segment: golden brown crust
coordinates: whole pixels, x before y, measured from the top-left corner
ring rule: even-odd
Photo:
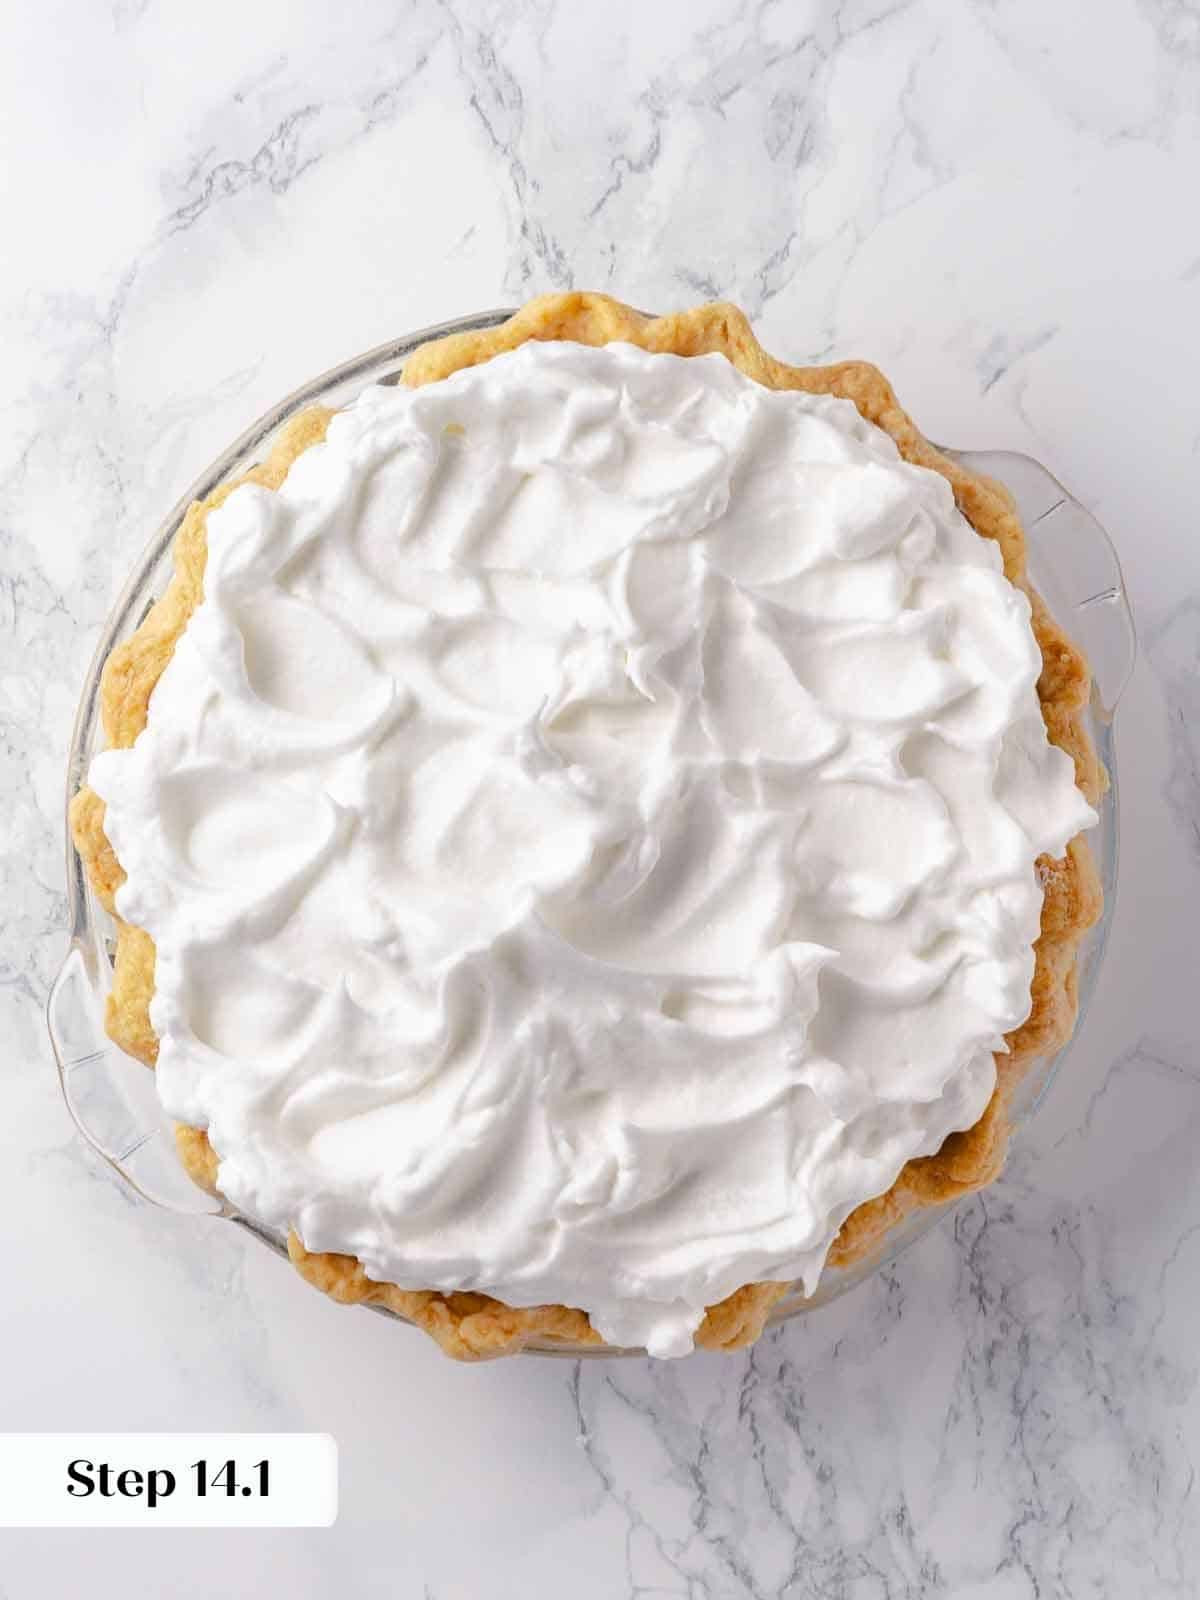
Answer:
[[[219,1160],[205,1132],[185,1124],[176,1124],[175,1133],[177,1152],[181,1162],[188,1174],[199,1187],[214,1195],[219,1195],[216,1182]]]
[[[834,395],[852,400],[862,415],[892,435],[905,459],[938,471],[950,482],[960,509],[981,536],[997,541],[1008,577],[1029,595],[1043,666],[1037,689],[1050,739],[1074,759],[1079,787],[1092,802],[1106,782],[1082,719],[1091,688],[1087,664],[1025,580],[1025,537],[1010,494],[1002,485],[967,471],[925,441],[880,371],[864,361],[803,368],[778,362],[763,350],[739,309],[719,303],[653,319],[601,294],[572,293],[536,298],[498,328],[449,336],[421,347],[408,360],[403,381],[415,386],[441,379],[533,339],[564,339],[595,345],[621,339],[651,351],[687,356],[720,352],[745,374],[768,387]],[[997,1056],[998,1085],[984,1116],[972,1128],[950,1136],[936,1155],[908,1162],[890,1191],[858,1207],[844,1223],[829,1256],[839,1268],[863,1258],[889,1229],[915,1208],[944,1202],[993,1180],[1004,1161],[1008,1097],[1030,1063],[1066,1042],[1076,1014],[1076,955],[1080,939],[1101,913],[1100,885],[1087,846],[1077,838],[1061,861],[1043,855],[1037,864],[1045,892],[1029,1019],[1008,1037],[1009,1054]],[[517,1309],[482,1294],[408,1290],[370,1280],[355,1257],[308,1252],[293,1232],[288,1253],[303,1277],[340,1302],[383,1305],[427,1331],[450,1356],[471,1361],[511,1353],[530,1343],[600,1344],[584,1311],[556,1305]],[[102,714],[109,745],[127,748],[144,728],[150,696],[204,590],[205,518],[235,487],[230,484],[189,509],[176,540],[174,579],[133,636],[112,652],[101,679]],[[117,919],[117,955],[105,1026],[118,1045],[152,1065],[158,1049],[147,1011],[153,991],[154,946],[147,934]],[[732,1350],[754,1341],[787,1283],[749,1284],[709,1309],[696,1337],[702,1347]],[[103,832],[103,802],[85,787],[72,804],[73,837],[98,895],[109,911],[124,874]],[[241,479],[277,489],[298,454],[323,437],[331,412],[315,407],[290,421],[266,461]],[[178,1128],[180,1158],[196,1182],[216,1193],[217,1158],[202,1130]]]

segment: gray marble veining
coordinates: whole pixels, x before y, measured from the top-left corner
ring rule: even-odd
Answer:
[[[0,297],[6,371],[0,435],[0,1033],[0,1214],[5,1215],[2,1428],[330,1428],[342,1444],[342,1520],[333,1532],[188,1536],[4,1534],[0,1547],[3,1596],[250,1593],[457,1600],[567,1593],[589,1600],[1184,1598],[1200,1592],[1200,1354],[1200,1017],[1195,1000],[1200,841],[1200,434],[1193,377],[1200,364],[1200,13],[1190,0],[967,0],[668,0],[634,9],[550,0],[370,0],[342,9],[299,0],[185,9],[157,0],[11,8],[0,82],[5,218]],[[234,1229],[148,1211],[87,1157],[57,1100],[41,1012],[65,940],[61,776],[77,690],[112,594],[163,511],[220,447],[281,394],[334,361],[424,322],[574,284],[664,309],[719,294],[743,304],[769,348],[798,360],[865,354],[885,367],[928,432],[956,444],[1029,449],[1085,499],[1118,541],[1145,648],[1119,717],[1123,880],[1105,982],[1069,1066],[999,1182],[854,1295],[740,1356],[675,1364],[533,1362],[460,1370],[396,1326],[325,1304]]]

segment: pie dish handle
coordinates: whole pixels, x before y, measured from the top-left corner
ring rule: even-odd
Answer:
[[[88,928],[78,929],[48,996],[47,1021],[63,1097],[75,1125],[92,1150],[133,1190],[152,1203],[178,1213],[225,1215],[222,1202],[191,1183],[175,1151],[172,1127],[161,1110],[152,1071],[120,1050],[104,1033],[95,949],[89,947]]]
[[[1025,528],[1030,576],[1053,614],[1087,656],[1093,675],[1092,713],[1103,723],[1110,723],[1131,676],[1136,656],[1136,632],[1119,559],[1109,536],[1093,515],[1041,463],[1024,454],[1006,451],[964,451],[940,447],[944,454],[976,474],[996,479],[1013,495]]]

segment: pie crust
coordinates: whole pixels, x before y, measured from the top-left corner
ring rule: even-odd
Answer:
[[[1082,721],[1090,690],[1089,667],[1025,578],[1025,537],[1010,494],[999,483],[969,472],[937,451],[918,431],[878,368],[856,361],[807,368],[787,366],[765,353],[739,309],[721,302],[654,319],[603,295],[577,292],[535,298],[498,328],[454,335],[423,345],[408,359],[402,380],[411,387],[433,382],[532,340],[571,340],[594,346],[621,339],[649,351],[688,356],[720,352],[743,373],[767,387],[836,395],[853,401],[863,417],[890,433],[905,460],[939,471],[950,483],[961,511],[980,536],[997,541],[1009,579],[1028,594],[1043,665],[1037,688],[1049,739],[1073,757],[1079,788],[1093,804],[1107,782]],[[1077,1009],[1078,942],[1101,913],[1101,888],[1087,845],[1076,837],[1062,859],[1040,856],[1036,866],[1045,890],[1028,1019],[1007,1037],[1009,1052],[996,1055],[997,1087],[984,1115],[971,1129],[949,1136],[937,1154],[908,1162],[888,1192],[859,1206],[846,1220],[830,1251],[829,1264],[842,1268],[871,1252],[886,1231],[916,1208],[938,1204],[991,1182],[1003,1164],[1011,1093],[1033,1061],[1059,1048],[1071,1034]],[[601,1345],[584,1311],[555,1304],[519,1309],[480,1293],[407,1290],[371,1280],[354,1256],[308,1252],[293,1231],[287,1249],[301,1275],[339,1302],[382,1305],[425,1330],[452,1357],[471,1361],[513,1353],[529,1343]],[[150,696],[203,592],[207,515],[237,486],[230,483],[189,508],[174,544],[174,577],[134,634],[112,651],[100,680],[103,729],[110,747],[130,747],[144,727]],[[104,832],[104,802],[85,786],[71,804],[71,830],[92,885],[117,927],[113,983],[106,1007],[106,1032],[122,1049],[153,1067],[158,1046],[149,1018],[156,950],[148,934],[117,917],[113,898],[125,875]],[[729,1350],[756,1340],[772,1307],[792,1286],[770,1281],[747,1285],[709,1309],[695,1337],[699,1346]],[[332,411],[314,406],[291,419],[266,459],[239,480],[278,489],[295,459],[325,433]],[[218,1159],[203,1131],[179,1124],[176,1141],[184,1166],[195,1181],[215,1194]]]

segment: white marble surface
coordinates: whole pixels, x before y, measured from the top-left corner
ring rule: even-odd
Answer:
[[[342,1519],[332,1532],[0,1534],[0,1600],[68,1595],[391,1597],[731,1597],[1183,1597],[1200,1593],[1200,1349],[1200,1051],[1194,899],[1200,886],[1200,13],[1194,0],[702,0],[617,4],[272,0],[187,7],[164,0],[7,0],[0,66],[0,346],[4,359],[0,463],[1,1215],[0,1428],[329,1428],[342,1445]],[[396,1326],[325,1303],[228,1226],[174,1218],[137,1203],[86,1154],[58,1103],[42,1010],[63,943],[62,769],[77,688],[114,589],[164,508],[237,430],[303,377],[403,329],[571,283],[661,308],[722,294],[745,305],[769,347],[793,358],[865,354],[884,364],[927,431],[952,443],[1026,448],[1046,461],[1115,533],[1142,630],[1143,656],[1119,718],[1125,856],[1106,982],[1069,1067],[1005,1178],[873,1284],[743,1356],[670,1365],[526,1362],[462,1370]]]

